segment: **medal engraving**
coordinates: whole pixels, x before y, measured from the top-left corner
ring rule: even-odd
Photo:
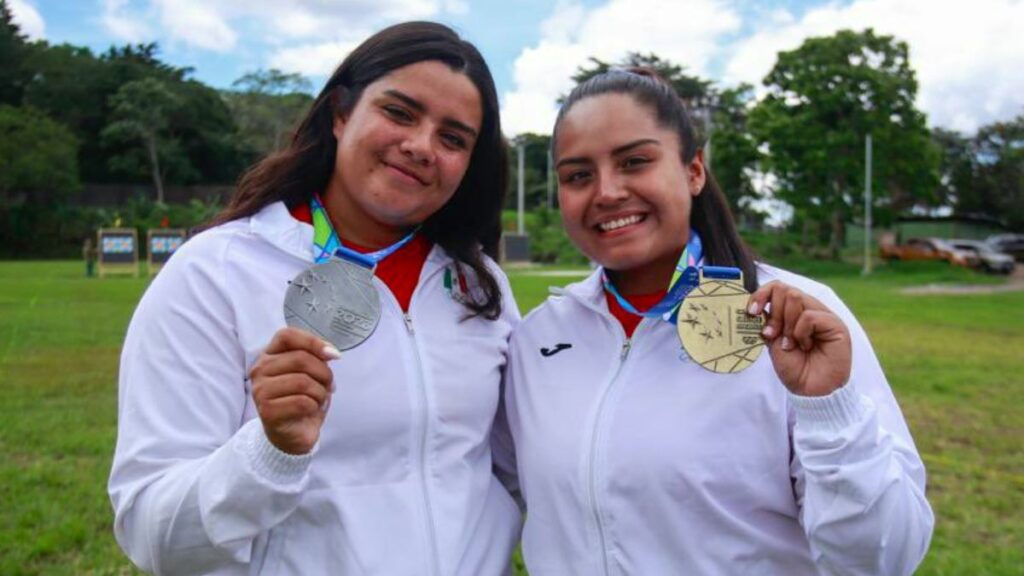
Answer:
[[[290,284],[286,292],[284,307],[285,320],[288,325],[312,332],[332,344],[340,350],[346,350],[359,345],[372,334],[380,320],[381,308],[378,294],[372,283],[373,274],[372,270],[342,259],[333,259],[325,263],[314,266],[300,273]]]
[[[759,356],[764,346],[760,333],[763,325],[763,316],[747,316],[746,309],[750,294],[743,287],[742,276],[739,280],[711,279],[701,275],[699,285],[689,293],[678,310],[677,329],[680,340],[688,355],[706,369],[720,373],[736,373],[749,367]]]

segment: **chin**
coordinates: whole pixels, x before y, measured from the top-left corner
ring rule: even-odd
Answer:
[[[606,269],[617,271],[628,271],[649,264],[649,260],[642,255],[634,254],[625,254],[591,253],[587,256]]]

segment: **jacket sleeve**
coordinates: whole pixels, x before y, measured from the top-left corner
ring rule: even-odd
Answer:
[[[525,505],[519,487],[515,450],[506,410],[506,393],[510,371],[511,350],[506,348],[506,363],[502,371],[502,380],[499,392],[499,401],[491,433],[490,441],[494,474],[517,503],[521,511],[525,511]],[[496,271],[502,291],[503,318],[510,323],[510,337],[521,320],[519,310],[506,276],[500,270]]]
[[[812,556],[823,573],[842,575],[908,575],[913,573],[927,552],[934,524],[934,516],[925,495],[925,470],[900,410],[864,331],[846,306],[829,290],[817,296],[845,322],[850,332],[853,349],[853,366],[850,380],[845,386],[825,397],[815,398],[790,395],[793,447],[792,474],[803,527],[810,543]]]
[[[240,570],[249,562],[254,539],[286,518],[297,507],[312,455],[292,456],[279,451],[266,439],[259,418],[244,422],[248,391],[244,354],[235,331],[234,315],[217,258],[209,256],[210,243],[199,237],[185,244],[155,280],[142,299],[129,326],[122,353],[119,380],[118,440],[108,488],[115,514],[114,532],[118,543],[136,565],[154,573],[195,574],[234,567]]]

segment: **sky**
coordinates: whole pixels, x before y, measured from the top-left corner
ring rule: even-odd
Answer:
[[[30,38],[89,47],[98,53],[125,43],[158,42],[162,59],[174,65],[194,68],[193,78],[222,89],[249,71],[274,68],[303,74],[318,88],[349,51],[374,32],[390,24],[417,18],[447,23],[480,49],[492,70],[501,100],[503,128],[508,136],[524,132],[549,133],[557,111],[555,100],[572,89],[571,75],[591,57],[614,62],[630,51],[657,54],[725,88],[744,82],[759,87],[779,51],[796,49],[806,37],[829,35],[845,27],[858,30],[869,27],[907,42],[919,83],[918,106],[927,114],[928,124],[971,134],[980,126],[1024,114],[1024,0],[776,0],[500,0],[7,0],[17,23]]]

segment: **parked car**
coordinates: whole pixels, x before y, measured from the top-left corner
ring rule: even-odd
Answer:
[[[1016,261],[1024,262],[1024,235],[1020,234],[1001,234],[999,235],[991,236],[986,239],[986,243],[999,252],[1005,253],[1013,256]]]
[[[988,243],[976,240],[958,239],[953,239],[948,241],[953,247],[957,249],[975,253],[979,260],[979,267],[986,272],[1008,274],[1012,272],[1015,265],[1013,257],[1009,255],[998,251],[992,248]]]
[[[963,250],[957,249],[944,240],[937,238],[911,238],[903,245],[893,244],[880,246],[880,254],[883,259],[890,260],[941,260],[957,265],[971,267],[976,267],[980,265],[980,259],[976,254]]]

